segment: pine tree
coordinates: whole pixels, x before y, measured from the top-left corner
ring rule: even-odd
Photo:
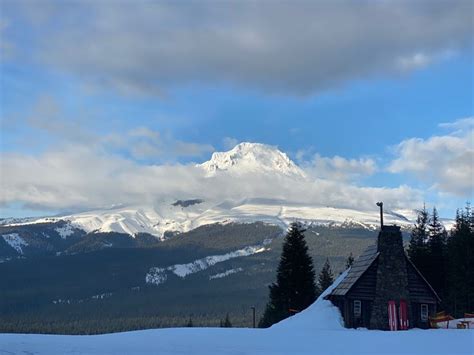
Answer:
[[[191,317],[190,317],[186,325],[186,327],[194,327],[193,322]]]
[[[434,207],[433,210],[428,227],[427,257],[426,270],[424,270],[424,275],[430,284],[442,299],[444,298],[446,283],[446,244],[447,234],[444,227],[440,221],[436,207]]]
[[[410,243],[409,241],[408,255],[410,259],[420,271],[423,275],[429,269],[428,260],[428,248],[427,244],[428,240],[428,226],[429,216],[424,205],[422,210],[418,211],[416,223],[412,229]]]
[[[447,250],[448,257],[447,280],[447,298],[448,310],[456,317],[463,316],[463,313],[470,313],[474,311],[474,239],[473,216],[469,203],[468,203],[464,211],[458,210],[456,213],[456,219],[455,224],[448,239]]]
[[[333,285],[334,279],[329,261],[328,257],[319,275],[318,282],[320,289],[323,293],[329,286]]]
[[[352,253],[352,251],[346,260],[346,269],[352,267],[352,266],[354,262],[354,258]]]
[[[308,252],[308,248],[303,233],[304,231],[298,223],[292,223],[287,233],[283,246],[281,257],[277,271],[277,280],[269,288],[269,301],[267,305],[262,318],[259,323],[259,327],[268,327],[292,315],[294,311],[302,311],[315,301],[320,292],[315,283],[315,274],[312,259]]]

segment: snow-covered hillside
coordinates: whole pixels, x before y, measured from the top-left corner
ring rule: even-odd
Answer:
[[[154,235],[161,238],[165,232],[185,232],[204,225],[216,223],[248,223],[258,221],[278,225],[284,228],[290,223],[297,220],[309,224],[356,227],[360,227],[373,230],[379,227],[379,215],[376,209],[368,211],[307,205],[277,200],[259,199],[246,199],[241,201],[205,202],[186,207],[176,205],[171,201],[165,201],[154,206],[144,206],[122,207],[114,209],[93,211],[60,217],[39,219],[19,224],[26,224],[50,222],[60,220],[70,221],[75,227],[80,228],[88,232],[119,232],[133,235],[140,232]],[[385,222],[389,224],[394,223],[406,227],[412,225],[415,216],[413,211],[385,211]]]
[[[235,222],[242,223],[261,221],[285,227],[291,222],[297,220],[307,223],[341,226],[358,226],[369,229],[377,229],[379,222],[379,215],[375,202],[372,210],[368,211],[351,208],[336,208],[319,204],[318,201],[310,202],[293,201],[264,198],[244,198],[239,200],[208,198],[196,198],[190,195],[188,200],[183,200],[181,195],[181,199],[163,198],[151,204],[118,207],[89,211],[60,217],[19,220],[5,220],[3,225],[28,224],[50,222],[61,220],[69,221],[73,226],[88,232],[118,232],[133,235],[137,233],[148,233],[161,238],[168,232],[185,232],[206,224]],[[225,181],[229,178],[237,179],[241,176],[265,176],[265,179],[282,178],[297,186],[303,182],[308,183],[309,179],[301,168],[291,161],[286,154],[271,146],[255,143],[241,143],[228,152],[215,152],[210,160],[195,167],[202,170],[203,180],[218,178]],[[408,228],[414,222],[415,212],[410,210],[392,210],[387,209],[385,216],[386,223],[394,223]],[[69,230],[63,230],[62,236],[66,237]],[[201,193],[206,196],[206,190]]]
[[[267,329],[223,328],[176,328],[139,331],[101,335],[87,336],[39,335],[31,334],[0,334],[0,353],[11,354],[26,354],[51,355],[71,353],[80,354],[153,354],[168,355],[187,354],[206,355],[217,354],[221,355],[240,354],[278,355],[321,354],[436,354],[472,354],[474,349],[474,330],[414,330],[393,332],[383,331],[351,330],[342,327],[339,311],[328,301],[324,300],[322,295],[314,304],[304,311]],[[342,274],[336,283],[344,276]]]

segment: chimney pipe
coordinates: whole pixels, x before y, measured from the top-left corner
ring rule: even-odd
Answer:
[[[376,204],[379,208],[380,206],[380,217],[381,229],[382,229],[384,225],[383,220],[383,202],[377,202]]]

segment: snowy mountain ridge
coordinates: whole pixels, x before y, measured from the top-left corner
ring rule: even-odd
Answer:
[[[139,233],[147,233],[163,239],[166,232],[186,232],[204,225],[219,223],[250,223],[258,221],[280,226],[284,229],[293,221],[299,221],[308,225],[323,225],[332,227],[349,228],[354,227],[375,230],[379,227],[379,216],[376,210],[368,212],[350,209],[303,205],[284,201],[263,199],[249,199],[237,202],[227,201],[220,203],[215,203],[204,201],[199,204],[183,207],[174,204],[170,201],[163,202],[154,206],[123,207],[112,210],[99,210],[59,217],[40,218],[35,220],[17,224],[18,225],[67,221],[74,227],[79,228],[87,232],[115,232],[128,234],[133,236]],[[385,211],[385,220],[387,224],[397,224],[407,228],[411,226],[415,217],[414,211]]]

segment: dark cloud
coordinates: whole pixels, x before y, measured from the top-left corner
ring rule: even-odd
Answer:
[[[410,1],[218,1],[161,2],[145,1],[82,1],[78,2],[24,1],[17,8],[38,32],[34,55],[50,65],[78,74],[97,85],[114,88],[124,93],[161,95],[169,86],[194,83],[238,85],[268,92],[297,95],[309,94],[338,86],[350,80],[368,78],[381,75],[393,75],[414,70],[468,49],[472,40],[472,1],[425,1]]]

